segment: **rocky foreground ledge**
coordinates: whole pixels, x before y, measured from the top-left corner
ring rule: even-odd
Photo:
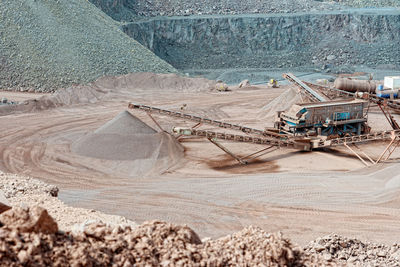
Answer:
[[[31,178],[0,173],[0,194],[3,190],[5,197],[0,202],[4,202],[0,213],[0,266],[228,266],[330,266],[359,265],[366,266],[400,266],[400,243],[389,246],[364,242],[339,236],[334,234],[316,239],[303,248],[294,244],[280,233],[268,233],[262,229],[250,226],[237,233],[214,240],[201,238],[187,226],[182,226],[160,221],[146,222],[138,226],[133,222],[119,216],[106,215],[96,211],[68,207],[57,198],[58,189]]]

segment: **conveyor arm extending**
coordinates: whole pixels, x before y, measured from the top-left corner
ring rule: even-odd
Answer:
[[[175,127],[173,130],[175,134],[194,136],[203,137],[210,139],[215,139],[229,141],[258,144],[282,147],[290,147],[294,146],[295,142],[288,140],[272,139],[263,138],[248,136],[217,132],[213,131],[205,130],[200,130],[188,128]]]
[[[312,100],[316,102],[322,102],[327,101],[326,99],[313,90],[299,79],[293,74],[291,73],[285,73],[281,76],[289,81],[294,84],[304,93]]]
[[[210,119],[174,111],[167,110],[140,104],[131,103],[127,106],[132,109],[136,109],[151,113],[155,113],[181,119],[188,120],[198,123],[210,125],[223,128],[235,130],[250,134],[255,134],[264,136],[268,136],[276,138],[284,138],[285,136],[271,130],[261,130],[253,128],[229,123]]]
[[[373,94],[363,93],[359,95],[355,93],[342,90],[336,88],[318,85],[312,83],[306,82],[302,82],[305,84],[312,87],[317,88],[322,91],[330,92],[335,93],[341,96],[358,98],[362,98],[364,96],[368,96],[367,99],[372,102],[378,104],[384,104],[391,108],[396,110],[400,110],[400,101],[396,100],[387,99],[380,97],[377,96]]]

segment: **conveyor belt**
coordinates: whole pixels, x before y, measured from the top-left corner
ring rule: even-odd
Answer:
[[[214,131],[175,127],[174,129],[175,133],[186,135],[190,135],[208,138],[212,138],[229,141],[268,145],[280,147],[290,147],[307,150],[324,147],[342,146],[352,144],[391,140],[395,138],[400,138],[400,130],[385,131],[373,133],[326,140],[320,139],[312,140],[312,138],[308,139],[296,139],[288,135],[274,133],[266,138],[262,138],[258,137],[216,132]],[[256,129],[209,119],[182,113],[157,108],[149,106],[130,103],[128,108],[137,109],[147,112],[160,114],[206,124],[229,129],[238,130],[247,133],[253,133],[266,136],[265,131],[263,131]]]
[[[243,132],[250,134],[256,134],[264,136],[278,137],[278,138],[286,136],[275,132],[266,130],[261,130],[253,128],[229,123],[210,119],[174,111],[167,110],[149,106],[131,103],[127,106],[132,109],[136,109],[151,113],[155,113],[181,119],[188,120],[199,123],[206,124],[218,127],[235,130]]]
[[[322,102],[327,101],[327,100],[312,89],[295,76],[294,74],[290,73],[285,73],[281,76],[294,84],[304,93],[314,102]]]
[[[374,94],[363,93],[359,95],[355,93],[349,92],[342,90],[340,90],[336,88],[318,85],[307,82],[304,82],[304,84],[322,91],[334,93],[337,95],[347,97],[362,98],[363,94],[364,95],[369,97],[365,98],[372,102],[378,104],[384,104],[386,101],[386,105],[391,108],[396,110],[400,110],[400,101],[398,100],[392,100],[380,97],[379,97]]]
[[[393,130],[391,131],[384,131],[367,134],[351,136],[348,137],[338,138],[327,140],[320,140],[317,145],[312,146],[313,148],[322,147],[331,147],[338,146],[361,143],[369,143],[379,141],[384,141],[389,140],[400,137],[400,130]]]
[[[248,136],[217,132],[213,131],[205,130],[201,130],[186,128],[174,127],[174,133],[182,135],[188,135],[193,136],[204,137],[210,139],[215,139],[229,141],[249,143],[267,145],[282,147],[293,147],[295,144],[295,142],[290,140],[281,140],[277,138],[269,138],[271,139]]]

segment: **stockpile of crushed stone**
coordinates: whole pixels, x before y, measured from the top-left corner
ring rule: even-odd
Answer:
[[[331,234],[311,242],[305,247],[305,251],[314,254],[318,254],[327,260],[334,259],[344,265],[367,266],[400,266],[400,244],[396,243],[390,246],[368,242],[363,242],[353,238],[348,238],[334,234]]]
[[[56,223],[48,214],[46,210],[39,207],[14,208],[0,214],[0,221],[0,262],[1,266],[29,266],[34,264],[42,266],[175,266],[305,266],[316,265],[333,266],[334,261],[329,263],[318,256],[305,254],[302,249],[294,245],[280,234],[269,234],[259,228],[249,227],[235,234],[216,240],[201,241],[197,234],[187,226],[180,226],[158,221],[147,222],[133,229],[128,226],[109,227],[101,223],[88,224],[72,232],[60,232]]]
[[[183,147],[177,142],[175,138],[164,132],[157,132],[153,129],[127,111],[123,111],[114,118],[93,132],[86,135],[76,141],[72,144],[71,149],[74,153],[84,156],[113,161],[126,161],[129,166],[131,176],[135,176],[141,174],[154,170],[160,171],[166,169],[175,164],[183,157]]]
[[[280,95],[263,107],[261,109],[258,113],[258,114],[257,118],[263,120],[267,123],[273,124],[277,111],[285,111],[287,110],[294,104],[303,102],[301,96],[297,90],[293,88],[290,88],[286,90]]]
[[[4,210],[4,206],[13,207],[23,207],[39,205],[47,210],[48,213],[57,221],[59,228],[65,231],[73,229],[77,224],[79,225],[86,222],[105,222],[109,225],[128,225],[134,227],[138,224],[121,216],[105,214],[101,212],[90,209],[72,207],[67,205],[57,197],[58,189],[56,186],[50,185],[34,178],[14,174],[4,173],[0,172],[0,213]],[[4,199],[2,196],[4,193]]]
[[[174,68],[134,40],[126,35],[119,29],[118,24],[87,0],[52,1],[40,0],[1,0],[0,5],[0,89],[8,90],[12,89],[38,91],[52,91],[72,85],[90,82],[101,76],[125,74],[133,72],[153,72],[160,73],[177,72]]]

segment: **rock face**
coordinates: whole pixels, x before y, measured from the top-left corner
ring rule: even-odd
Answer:
[[[346,12],[336,12],[315,14],[261,15],[247,16],[243,15],[231,16],[212,16],[192,17],[156,18],[124,25],[123,29],[127,34],[147,47],[160,57],[180,69],[187,69],[247,68],[295,67],[295,66],[331,64],[336,65],[349,65],[365,64],[369,65],[388,64],[400,65],[400,51],[397,46],[400,41],[400,11]]]
[[[5,212],[0,215],[0,222],[8,228],[16,230],[23,233],[27,232],[28,233],[32,232],[37,233],[54,234],[58,231],[58,227],[56,222],[50,217],[45,209],[36,206],[36,207],[27,208],[15,207]]]
[[[135,18],[138,14],[136,10],[139,1],[135,0],[90,0],[91,4],[92,3],[102,10],[111,17],[116,20],[121,21],[130,21]]]

